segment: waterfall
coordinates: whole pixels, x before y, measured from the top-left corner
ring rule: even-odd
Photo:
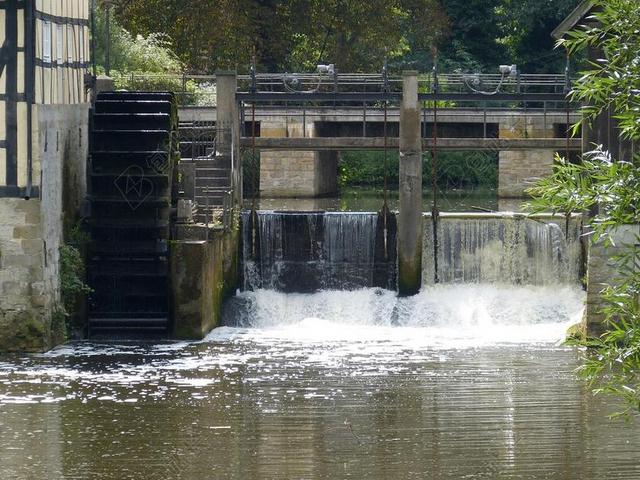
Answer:
[[[388,218],[389,226],[385,242],[382,219],[377,213],[291,212],[259,211],[254,217],[256,225],[254,229],[251,212],[242,213],[244,290],[269,289],[285,292],[309,293],[325,289],[350,290],[367,287],[396,288],[396,218],[392,215]],[[474,284],[535,285],[579,284],[581,271],[580,216],[571,217],[567,225],[563,217],[542,216],[532,217],[508,213],[500,214],[443,214],[438,221],[438,278],[441,283]],[[428,286],[434,283],[434,253],[432,223],[428,214],[424,220],[423,285]]]
[[[225,304],[223,319],[230,335],[247,334],[253,339],[270,341],[278,338],[317,342],[351,341],[372,338],[403,343],[417,341],[425,347],[439,345],[450,347],[527,342],[553,342],[562,338],[567,327],[581,319],[584,295],[579,285],[581,258],[581,220],[576,215],[566,224],[563,217],[542,216],[531,218],[514,214],[442,214],[438,223],[438,262],[440,285],[434,285],[434,252],[432,222],[428,214],[424,220],[423,289],[417,296],[401,298],[396,295],[396,218],[389,216],[386,242],[381,217],[375,213],[274,212],[260,210],[254,218],[250,212],[242,213],[244,290]]]
[[[256,217],[255,233],[250,211],[242,213],[243,248],[243,286],[245,290],[264,288],[288,292],[312,292],[324,289],[352,290],[357,288],[378,286],[395,289],[395,247],[385,254],[383,233],[378,213],[360,213],[288,212],[258,211]],[[393,224],[385,245],[395,246],[395,218]]]
[[[334,346],[344,342],[363,342],[383,339],[388,346],[395,342],[404,348],[413,345],[422,348],[441,346],[448,348],[475,347],[482,345],[540,342],[555,342],[563,338],[568,326],[581,320],[585,292],[575,285],[547,286],[504,286],[475,284],[449,285],[426,286],[418,295],[411,297],[398,297],[393,291],[377,288],[368,288],[350,291],[325,290],[306,294],[287,294],[273,290],[244,291],[226,303],[222,323],[232,330],[214,330],[209,339],[215,339],[222,335],[240,336],[247,335],[254,341],[270,344],[275,341],[288,340],[305,343],[312,342],[327,342]]]
[[[551,217],[540,217],[528,218],[520,215],[502,214],[465,216],[444,214],[438,221],[438,276],[441,283],[498,283],[514,285],[536,285],[575,284],[579,283],[581,250],[580,239],[580,222],[578,217],[574,217],[569,221],[568,237],[558,223],[564,224],[564,219],[555,219]],[[432,220],[427,216],[424,229],[423,284],[428,285],[433,283],[434,276]]]

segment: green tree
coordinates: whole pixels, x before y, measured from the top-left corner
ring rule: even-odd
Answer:
[[[172,49],[187,66],[191,73],[208,73],[215,68],[233,68],[249,65],[253,40],[256,35],[255,25],[250,22],[250,18],[258,13],[252,10],[253,4],[245,0],[218,0],[214,2],[207,0],[117,0],[114,4],[114,11],[124,27],[135,36],[140,35],[146,36],[154,32],[162,32],[170,38]]]
[[[409,40],[421,48],[429,48],[447,34],[448,21],[437,0],[293,0],[286,2],[274,0],[221,0],[213,2],[207,0],[173,1],[159,0],[122,0],[116,3],[115,11],[125,27],[135,35],[147,35],[153,32],[165,32],[171,39],[173,49],[193,73],[211,73],[218,68],[233,68],[246,72],[254,47],[260,68],[267,71],[300,70],[314,69],[319,62],[335,63],[341,71],[372,71],[381,68],[384,57],[398,58],[410,49]]]
[[[561,44],[573,53],[588,47],[600,50],[599,58],[578,80],[573,93],[574,100],[588,104],[585,122],[591,122],[599,115],[612,110],[620,125],[622,137],[635,142],[640,141],[640,63],[638,55],[640,50],[640,3],[636,0],[595,0],[593,18],[589,25],[573,30]],[[640,154],[625,160],[612,158],[609,153],[596,149],[576,165],[560,159],[552,176],[544,180],[532,190],[537,208],[559,211],[596,211],[589,222],[594,241],[611,242],[612,232],[626,225],[640,223]],[[607,331],[599,338],[589,339],[581,344],[590,347],[583,372],[594,385],[597,392],[611,392],[628,401],[629,411],[639,412],[640,406],[640,248],[617,257],[620,279],[604,291],[606,305]]]
[[[496,11],[502,32],[500,42],[504,44],[507,50],[508,58],[517,63],[521,70],[528,73],[536,73],[561,72],[565,62],[563,49],[555,49],[551,33],[574,8],[579,4],[581,0],[557,0],[551,1],[529,0],[502,0]]]
[[[497,41],[501,34],[499,20],[496,10],[501,0],[441,0],[444,9],[451,22],[451,34],[449,40],[440,48],[442,69],[447,70],[477,71],[489,69],[502,63],[508,63],[505,59],[505,48]]]
[[[183,71],[183,64],[170,48],[170,42],[166,34],[156,33],[151,33],[146,36],[140,35],[134,36],[121,26],[116,18],[111,18],[109,28],[109,42],[110,74],[114,79],[116,88],[145,90],[146,89],[157,89],[175,90],[181,88],[181,82],[172,78]],[[99,73],[104,73],[106,66],[106,17],[103,9],[98,9],[96,13],[96,62]],[[144,79],[136,78],[135,75],[145,75]]]
[[[162,33],[150,33],[145,36],[140,35],[136,36],[129,33],[120,23],[117,19],[112,17],[110,21],[109,31],[110,45],[110,65],[112,69],[123,72],[142,71],[157,73],[179,73],[183,67],[182,63],[170,48],[170,40],[168,36]],[[106,64],[106,16],[103,8],[98,8],[96,12],[96,56],[95,60],[98,66],[104,68]]]

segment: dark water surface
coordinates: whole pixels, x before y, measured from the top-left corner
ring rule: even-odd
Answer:
[[[344,187],[338,196],[333,197],[309,199],[303,198],[256,198],[256,208],[262,210],[297,211],[374,212],[381,210],[384,198],[384,189],[380,187]],[[497,191],[488,189],[461,189],[441,191],[438,200],[439,210],[450,212],[495,211],[520,211],[525,199],[498,199]],[[388,190],[388,205],[392,212],[399,209],[399,193],[397,188]],[[426,189],[423,193],[423,211],[428,212],[432,211],[432,192]],[[254,200],[249,198],[245,200],[245,208],[251,209]]]
[[[46,355],[7,357],[0,362],[0,478],[5,479],[276,479],[594,479],[640,479],[640,432],[635,424],[609,420],[605,415],[617,407],[607,398],[594,397],[574,375],[580,352],[556,344],[569,318],[537,318],[527,327],[520,318],[513,324],[482,313],[489,306],[466,306],[457,318],[398,324],[361,322],[352,311],[360,310],[365,317],[378,292],[341,293],[330,308],[323,297],[254,292],[260,322],[248,328],[222,327],[200,343],[112,346],[86,343],[67,346]],[[567,312],[582,299],[567,294]],[[324,316],[324,320],[298,312],[315,304],[311,312]],[[284,318],[269,325],[267,310]],[[367,309],[348,304],[368,300]],[[431,309],[418,301],[415,312]],[[562,317],[563,306],[555,305],[557,316]],[[345,323],[336,322],[336,314],[347,318]],[[510,333],[496,334],[501,325]],[[447,313],[446,301],[438,312]]]

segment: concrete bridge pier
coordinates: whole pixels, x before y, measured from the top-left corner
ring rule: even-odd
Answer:
[[[499,151],[498,192],[499,198],[523,198],[527,196],[525,192],[536,179],[548,176],[552,173],[555,151],[548,149],[529,149],[514,151]],[[503,121],[499,125],[499,139],[555,138],[554,124],[550,122],[545,123],[543,118],[536,116],[523,116],[520,112]]]
[[[337,193],[337,172],[339,155],[337,151],[265,151],[260,153],[260,192],[263,197],[286,197],[311,198],[331,195]],[[280,117],[261,122],[260,129],[260,137],[283,138],[293,138],[312,137],[316,135],[316,130],[313,122],[303,122],[301,118],[284,118]]]
[[[418,83],[416,71],[408,71],[403,73],[403,96],[400,113],[400,150],[399,183],[400,191],[398,225],[398,290],[400,295],[413,295],[418,293],[421,287],[422,269],[422,146],[420,114],[420,105],[418,99]]]

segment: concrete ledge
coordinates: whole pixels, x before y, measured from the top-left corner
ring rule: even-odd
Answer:
[[[634,248],[640,248],[640,225],[623,225],[609,232],[612,244],[607,244],[602,239],[590,245],[588,261],[587,304],[584,320],[586,331],[589,336],[600,336],[606,329],[606,317],[601,310],[606,306],[601,292],[606,288],[618,284],[621,280],[619,267],[614,260],[615,257],[629,251]]]

